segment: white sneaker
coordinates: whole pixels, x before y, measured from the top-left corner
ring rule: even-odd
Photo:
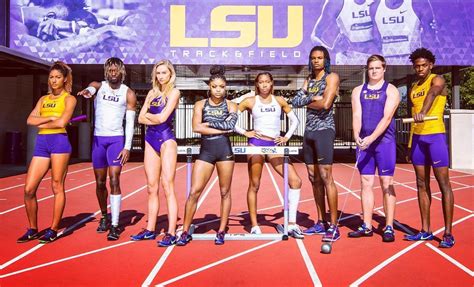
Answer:
[[[304,239],[304,235],[300,228],[297,224],[288,225],[288,235],[294,238],[299,239]]]
[[[253,226],[251,229],[250,233],[253,234],[262,234],[262,232],[259,226],[257,225],[258,226]]]

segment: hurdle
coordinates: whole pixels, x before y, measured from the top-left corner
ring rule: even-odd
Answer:
[[[232,148],[234,155],[283,155],[284,160],[283,169],[284,201],[283,211],[284,215],[284,221],[283,226],[278,225],[276,230],[280,233],[264,233],[260,234],[240,233],[225,233],[225,240],[288,240],[288,191],[289,187],[288,182],[288,173],[289,155],[298,155],[300,147],[283,147],[279,146],[275,147],[239,146],[236,146]],[[178,146],[178,154],[182,155],[186,155],[186,168],[187,172],[186,181],[186,198],[188,198],[191,190],[192,157],[192,156],[200,153],[200,146]],[[216,234],[198,234],[194,232],[197,227],[194,225],[190,225],[189,234],[193,236],[193,240],[214,240]]]

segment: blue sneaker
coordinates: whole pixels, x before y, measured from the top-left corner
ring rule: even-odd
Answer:
[[[168,247],[173,245],[177,243],[177,236],[174,236],[168,233],[166,233],[162,240],[158,241],[158,246],[161,247]]]
[[[26,233],[24,235],[17,239],[17,243],[24,243],[32,240],[37,238],[39,235],[38,231],[39,230],[35,229],[28,228]]]
[[[143,229],[142,231],[135,235],[131,235],[131,239],[132,241],[149,240],[154,240],[156,237],[156,235],[154,231],[150,231],[146,229]]]
[[[302,232],[305,235],[324,235],[326,232],[326,226],[324,221],[318,220],[317,223],[314,224],[314,226],[310,227]]]
[[[215,239],[215,245],[222,245],[226,242],[224,241],[225,239],[225,231],[221,231],[217,233]]]
[[[43,236],[39,238],[39,242],[44,244],[49,243],[57,239],[57,231],[51,230],[53,229],[48,228]]]
[[[184,231],[179,237],[177,241],[176,240],[176,245],[179,246],[184,246],[191,241],[192,241],[192,236],[186,231]]]
[[[404,236],[404,240],[411,241],[421,241],[419,240],[428,241],[433,240],[434,237],[432,233],[430,232],[420,231],[419,233],[412,235],[406,235]]]
[[[385,228],[382,236],[383,242],[393,242],[395,241],[395,237],[393,227],[389,225],[388,224]]]
[[[450,248],[454,246],[455,242],[454,237],[453,238],[452,234],[444,234],[443,236],[443,240],[440,242],[439,247],[440,248]]]
[[[367,227],[365,223],[364,223],[360,226],[359,226],[357,230],[353,231],[348,233],[348,237],[352,238],[369,237],[373,236],[373,230],[368,228]]]
[[[340,239],[340,234],[339,230],[337,226],[333,224],[331,224],[324,235],[323,236],[322,241],[327,242],[334,242]]]

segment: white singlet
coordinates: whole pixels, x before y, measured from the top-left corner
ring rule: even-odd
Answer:
[[[98,91],[94,101],[95,113],[95,121],[94,136],[119,136],[124,135],[123,122],[126,111],[127,103],[127,96],[128,86],[121,84],[120,88],[115,90],[111,88],[107,82],[103,81],[99,90]]]
[[[280,129],[281,123],[280,119],[282,111],[281,107],[274,96],[270,95],[272,99],[271,103],[265,104],[260,101],[260,96],[256,95],[255,98],[255,103],[252,109],[252,114],[254,126],[254,130],[257,131],[266,136],[274,138],[280,136]]]
[[[371,18],[369,9],[373,1],[369,0],[365,1],[360,5],[354,2],[354,0],[345,0],[342,9],[339,14],[336,20],[342,34],[346,36],[349,40],[351,42],[355,43],[371,41],[373,38],[373,23]]]
[[[375,14],[375,21],[381,37],[382,45],[382,53],[384,57],[409,55],[414,49],[421,47],[421,40],[420,21],[414,11],[412,4],[412,0],[404,0],[400,7],[393,9],[388,8],[386,4],[386,0],[381,0]]]

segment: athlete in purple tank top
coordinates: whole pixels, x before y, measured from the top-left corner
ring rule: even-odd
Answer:
[[[353,128],[354,136],[357,146],[357,167],[361,175],[361,184],[362,190],[361,195],[363,214],[363,223],[358,229],[348,234],[352,238],[372,236],[372,216],[374,205],[373,187],[375,176],[375,169],[377,168],[383,193],[383,203],[386,214],[386,225],[382,236],[384,242],[393,242],[395,239],[393,226],[396,198],[393,186],[393,177],[396,161],[395,123],[393,117],[400,100],[398,89],[384,80],[386,65],[385,59],[379,55],[372,55],[367,59],[368,82],[355,88],[352,93]]]

